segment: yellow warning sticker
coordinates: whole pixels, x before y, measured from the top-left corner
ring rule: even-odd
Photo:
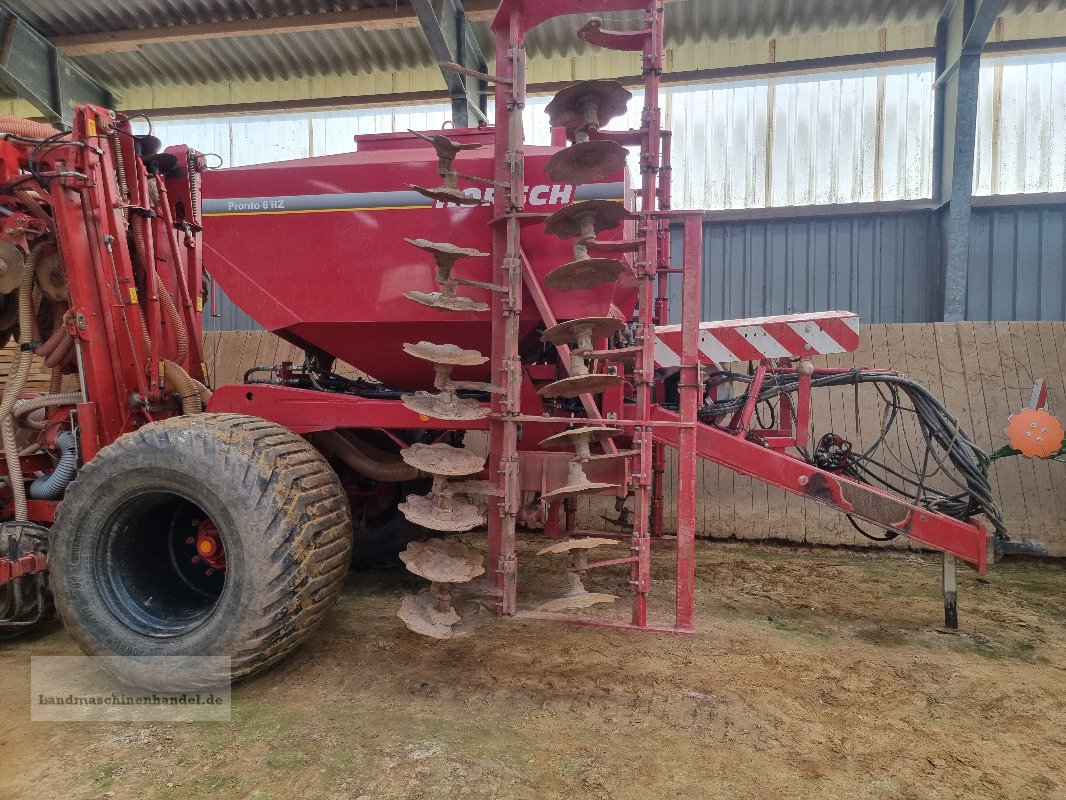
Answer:
[[[129,289],[129,293],[130,299],[132,303],[138,303],[138,295],[136,287],[130,286]]]
[[[89,116],[86,120],[86,131],[88,136],[95,137],[97,134],[97,127],[95,118]]]
[[[198,295],[197,300],[197,312],[202,312],[203,308],[203,297]]]

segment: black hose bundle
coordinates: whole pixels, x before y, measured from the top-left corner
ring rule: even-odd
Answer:
[[[839,472],[857,480],[882,486],[910,499],[919,505],[958,519],[984,514],[1000,539],[1008,539],[1001,509],[994,500],[988,479],[989,455],[976,445],[944,405],[919,383],[906,376],[890,372],[854,369],[846,372],[813,376],[811,387],[874,385],[887,407],[876,441],[860,452],[850,442],[831,432],[823,436],[812,454],[799,450],[809,463]],[[901,412],[914,413],[924,444],[924,452],[913,469],[891,466],[876,456]],[[757,407],[778,398],[790,404],[799,384],[799,374],[790,371],[768,373],[759,393]],[[745,394],[705,406],[700,413],[702,421],[714,424],[742,409],[749,396]],[[957,491],[946,491],[932,487],[927,481],[940,471]],[[718,372],[718,379],[751,384],[751,375]],[[897,534],[874,536],[852,522],[868,538],[886,540]],[[909,406],[902,404],[902,395],[909,401]]]

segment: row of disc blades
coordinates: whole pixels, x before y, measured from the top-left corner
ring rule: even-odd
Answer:
[[[580,82],[561,91],[546,107],[552,126],[566,128],[573,143],[552,156],[545,168],[553,181],[578,185],[605,180],[625,167],[626,149],[608,138],[595,138],[601,126],[624,113],[631,93],[615,80]],[[434,480],[429,494],[408,496],[399,509],[414,524],[442,532],[467,531],[485,522],[483,514],[470,497],[497,493],[493,483],[472,478],[484,469],[486,457],[443,443],[410,445],[401,452],[403,460]],[[411,543],[401,557],[409,570],[430,581],[430,587],[403,598],[397,614],[412,631],[443,640],[454,636],[461,621],[452,599],[485,573],[483,556],[449,539]],[[545,286],[558,291],[588,290],[613,283],[630,268],[618,258],[591,256],[589,249],[610,249],[597,245],[596,235],[617,228],[629,215],[621,201],[593,200],[566,205],[545,220],[545,233],[573,241],[573,259],[545,275]],[[435,392],[419,391],[401,396],[405,406],[419,414],[445,420],[471,420],[488,416],[488,407],[463,393],[500,391],[491,384],[452,380],[453,369],[481,366],[489,360],[478,351],[424,341],[403,345],[406,353],[433,366]],[[546,329],[540,338],[548,344],[570,347],[569,375],[538,390],[541,396],[568,398],[621,385],[623,376],[590,371],[588,365],[604,355],[594,350],[593,340],[613,337],[626,326],[613,316],[569,320]],[[489,305],[460,294],[459,286],[473,286],[504,293],[507,287],[456,277],[452,270],[459,259],[487,258],[490,254],[445,242],[406,238],[406,242],[432,255],[436,266],[437,291],[408,290],[404,296],[425,306],[460,313],[488,311]],[[553,502],[582,494],[617,489],[619,485],[590,481],[583,467],[592,461],[628,456],[628,452],[592,455],[591,445],[621,435],[621,430],[604,426],[583,426],[557,434],[539,443],[543,448],[573,448],[565,485],[543,495],[542,501]],[[582,608],[616,599],[614,595],[586,591],[582,578],[590,548],[614,542],[609,539],[585,538],[552,544],[540,553],[570,554],[572,561],[563,595],[541,607],[553,611]],[[436,152],[441,185],[433,188],[411,185],[413,190],[432,200],[461,205],[476,205],[480,199],[466,195],[459,187],[455,159],[463,151],[480,148],[482,144],[457,142],[443,135],[428,136],[413,132],[431,144]]]

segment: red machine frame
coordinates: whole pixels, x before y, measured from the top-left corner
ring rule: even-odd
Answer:
[[[811,373],[801,376],[796,419],[785,413],[775,431],[751,428],[754,400],[724,428],[701,424],[696,416],[702,397],[700,334],[703,211],[672,211],[669,206],[669,133],[662,130],[658,97],[662,68],[663,0],[611,0],[597,5],[599,11],[644,11],[640,29],[614,33],[589,24],[579,33],[589,44],[643,53],[644,108],[640,130],[592,134],[640,149],[641,184],[634,239],[612,243],[612,252],[631,252],[637,277],[635,403],[622,403],[620,396],[607,391],[599,405],[590,394],[581,398],[586,417],[554,417],[528,413],[529,370],[519,359],[519,315],[527,292],[546,328],[559,322],[520,241],[523,226],[537,224],[545,216],[529,212],[523,202],[524,174],[522,110],[525,104],[525,33],[551,17],[588,10],[574,0],[504,0],[491,26],[496,38],[497,73],[491,77],[496,101],[491,281],[509,290],[492,294],[491,381],[503,389],[492,397],[490,421],[459,423],[420,417],[395,401],[336,396],[282,387],[222,387],[208,408],[260,415],[302,432],[340,427],[440,430],[489,429],[488,477],[497,488],[488,505],[488,565],[497,590],[486,604],[501,614],[615,628],[677,633],[693,632],[696,463],[702,457],[802,497],[817,501],[959,557],[983,572],[987,562],[986,528],[913,506],[905,498],[814,466],[784,451],[803,442],[809,420]],[[565,503],[565,533],[630,539],[630,556],[590,563],[588,569],[629,564],[632,606],[628,621],[517,609],[516,529],[524,491],[542,491],[562,485],[568,454],[542,452],[519,445],[520,425],[552,433],[564,426],[603,425],[619,426],[632,440],[633,457],[621,460],[622,468],[603,477],[631,488],[636,498],[632,533],[576,530],[573,505]],[[652,542],[669,542],[675,547],[676,582],[672,623],[648,619]],[[660,331],[673,337],[678,358],[680,405],[675,413],[657,403],[656,354]],[[677,536],[666,536],[663,527],[665,446],[678,453]],[[681,324],[668,329],[668,276],[680,275]],[[754,376],[757,385],[769,370],[794,370],[786,358],[762,358]],[[560,503],[550,503],[545,516],[545,534],[558,537]],[[683,243],[682,264],[670,264],[670,229],[680,230]],[[836,323],[839,311],[781,319]],[[562,368],[569,364],[567,348],[558,347]],[[759,320],[739,320],[721,325],[740,327]],[[790,354],[806,358],[810,347]]]
[[[399,402],[275,385],[224,386],[215,392],[206,409],[258,415],[301,433],[342,428],[426,431],[488,430],[489,436],[488,478],[496,488],[489,501],[487,564],[496,588],[485,603],[500,614],[633,630],[681,633],[693,632],[697,458],[703,458],[920,541],[985,570],[988,538],[984,526],[914,506],[903,497],[814,466],[785,451],[804,442],[810,410],[811,379],[828,371],[801,371],[795,416],[786,412],[772,431],[752,427],[757,388],[727,426],[712,427],[698,421],[704,390],[701,333],[702,212],[670,209],[669,133],[662,130],[658,95],[663,62],[663,0],[602,0],[597,11],[642,11],[642,26],[629,32],[612,32],[590,22],[579,33],[591,45],[642,53],[644,108],[639,130],[592,134],[640,150],[641,184],[633,237],[610,242],[610,251],[630,255],[637,283],[632,373],[632,402],[624,402],[621,389],[580,397],[585,417],[545,414],[536,400],[535,366],[524,365],[519,354],[519,319],[527,293],[546,328],[559,321],[522,244],[521,230],[544,219],[526,208],[522,112],[526,99],[525,35],[547,18],[589,10],[577,0],[504,0],[492,24],[497,56],[496,105],[492,216],[492,283],[507,290],[492,293],[490,379],[495,386],[489,419],[465,423],[432,419],[409,410]],[[150,176],[135,152],[128,121],[97,107],[78,108],[72,140],[61,166],[70,175],[50,184],[49,198],[73,293],[65,323],[76,343],[83,401],[53,413],[76,414],[83,462],[127,431],[178,412],[162,364],[175,361],[192,377],[207,380],[200,347],[202,263],[198,182],[203,160],[186,148],[170,148],[179,163],[190,165],[184,177]],[[570,454],[540,451],[519,443],[519,432],[556,433],[570,426],[607,424],[620,428],[632,442],[630,455],[594,469],[635,496],[631,532],[577,531],[573,502],[549,503],[544,516],[547,536],[586,534],[628,539],[629,555],[588,564],[586,569],[627,566],[633,602],[627,619],[518,610],[516,537],[525,492],[555,488],[562,484]],[[649,613],[653,541],[675,547],[674,620],[654,620]],[[659,343],[673,342],[679,386],[678,411],[665,409],[656,358]],[[663,480],[666,446],[678,452],[677,532],[665,535]],[[189,339],[187,355],[180,359],[160,302],[159,280],[175,298]],[[144,239],[144,260],[152,265],[140,296],[125,226],[131,214]],[[760,358],[753,380],[756,388],[770,371],[796,370],[789,357]],[[669,278],[680,277],[680,327],[669,327]],[[50,523],[56,502],[30,501],[30,519]],[[43,568],[38,562],[10,566],[0,559],[0,578]],[[681,264],[672,265],[669,246],[672,230],[682,238]],[[568,348],[557,347],[560,366],[569,368]],[[713,325],[742,328],[759,321],[741,320]],[[787,355],[802,359],[811,353],[800,347]],[[829,325],[837,313],[812,317]]]

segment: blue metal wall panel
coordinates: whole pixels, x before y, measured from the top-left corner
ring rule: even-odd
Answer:
[[[934,320],[940,309],[938,235],[931,211],[903,213],[705,223],[704,232],[703,319],[711,320],[840,309],[857,311],[863,322],[922,322]]]
[[[228,331],[241,330],[245,331],[262,330],[260,326],[231,300],[225,294],[217,285],[214,290],[214,304],[210,299],[206,302],[203,317],[203,327],[205,331]]]
[[[972,320],[1066,320],[1066,205],[1047,206],[1010,206],[973,210],[969,258],[970,272],[968,284],[966,316]]]

